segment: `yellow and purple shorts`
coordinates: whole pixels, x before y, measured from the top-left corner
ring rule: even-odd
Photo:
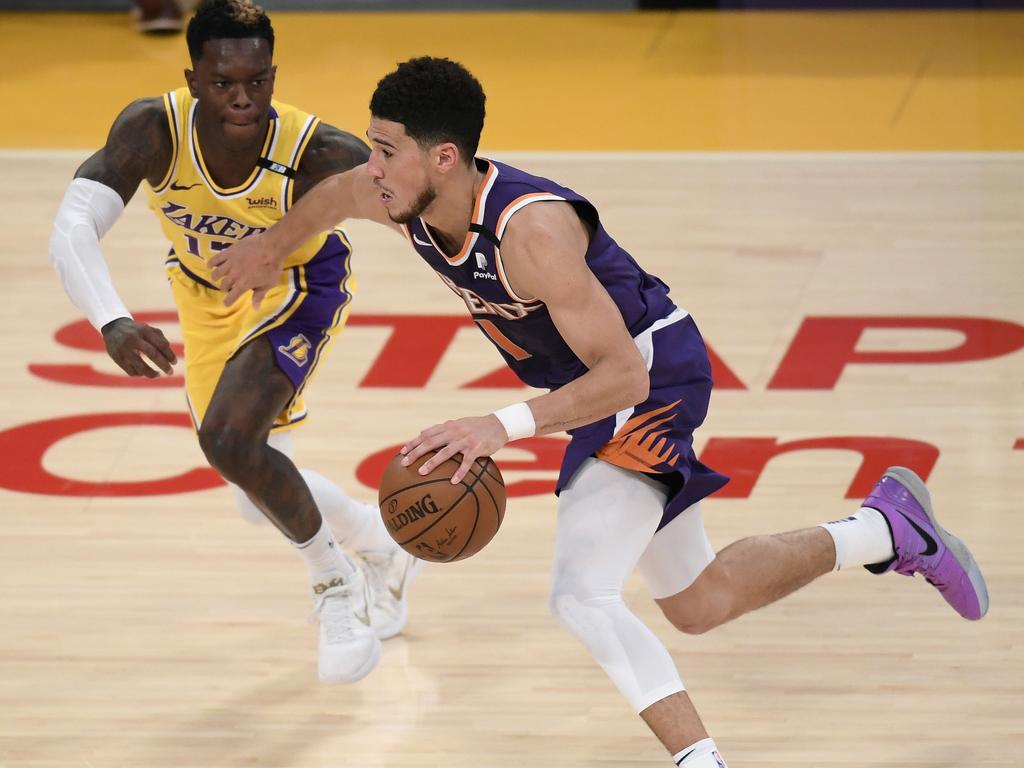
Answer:
[[[334,230],[312,259],[305,263],[285,269],[278,285],[267,293],[259,309],[254,308],[248,295],[228,307],[224,305],[224,292],[183,266],[172,251],[165,264],[178,312],[185,351],[185,377],[187,398],[194,425],[198,430],[227,361],[244,345],[258,336],[266,336],[274,349],[277,364],[293,383],[295,390],[293,398],[275,420],[272,430],[287,429],[302,421],[307,414],[303,393],[326,354],[331,342],[345,324],[355,284],[350,268],[351,247],[342,230]]]

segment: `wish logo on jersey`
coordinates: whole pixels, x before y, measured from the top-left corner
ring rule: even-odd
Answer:
[[[299,334],[292,337],[287,345],[278,346],[279,351],[301,367],[306,365],[309,359],[309,354],[311,347],[311,343],[303,334]]]

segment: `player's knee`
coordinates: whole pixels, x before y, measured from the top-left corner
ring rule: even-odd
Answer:
[[[549,601],[549,606],[552,616],[561,627],[588,646],[604,635],[611,626],[610,620],[603,608],[609,600],[582,600],[577,596],[570,593],[559,593],[553,592]]]
[[[554,582],[549,599],[549,609],[552,616],[561,627],[586,643],[591,642],[594,637],[599,636],[610,627],[609,611],[614,605],[623,603],[621,592],[603,590],[588,584],[583,580],[574,581],[563,578]]]
[[[670,602],[662,601],[660,606],[664,615],[677,630],[689,635],[700,635],[726,622],[731,616],[731,599],[728,593],[720,590],[699,595],[696,595],[689,599]]]
[[[199,444],[207,460],[213,468],[227,480],[239,484],[245,479],[253,464],[254,443],[249,436],[234,428],[222,425],[215,425],[204,423],[199,432]]]
[[[671,613],[664,611],[666,616],[674,627],[681,632],[691,635],[698,635],[703,634],[712,629],[719,624],[706,614],[693,613],[683,614]]]

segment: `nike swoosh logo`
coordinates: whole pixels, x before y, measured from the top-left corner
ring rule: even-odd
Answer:
[[[921,554],[926,556],[935,554],[938,550],[937,542],[931,535],[917,524],[912,518],[901,511],[900,513],[910,524],[926,542],[926,548]]]
[[[197,183],[185,186],[186,185],[179,185],[172,182],[170,189],[174,191],[186,191],[201,185],[201,183]]]
[[[392,597],[397,601],[401,601],[404,593],[404,588],[408,579],[408,575],[411,564],[407,563],[402,575],[402,577],[397,588],[387,585],[387,587]]]
[[[683,764],[681,763],[694,753],[695,749],[691,749],[679,759],[676,763],[677,766]]]
[[[413,234],[413,238],[414,242],[420,245],[428,247],[434,247],[432,243],[425,241],[421,239],[415,234]]]

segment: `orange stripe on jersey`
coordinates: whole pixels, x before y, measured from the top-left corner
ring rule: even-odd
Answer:
[[[516,360],[521,361],[532,357],[532,355],[512,341],[499,330],[491,321],[485,320],[476,320],[477,323],[486,334],[502,349]]]
[[[483,224],[483,211],[487,195],[493,182],[497,175],[497,168],[490,162],[487,171],[477,191],[476,200],[471,221],[479,225]],[[448,257],[436,241],[423,221],[425,231],[437,250],[446,260],[450,265],[457,266],[464,262],[479,235],[472,231],[468,232],[461,249],[454,257]]]
[[[500,242],[508,222],[513,214],[530,203],[542,201],[563,201],[564,198],[548,193],[529,193],[513,200],[503,211],[499,217],[495,234]],[[507,277],[500,252],[500,248],[495,248],[496,269],[500,282],[511,297],[517,301],[524,303],[530,303],[540,301],[535,298],[529,298],[519,295],[512,287]]]
[[[631,470],[645,472],[666,471],[658,467],[673,467],[679,462],[679,455],[675,446],[665,438],[671,429],[659,427],[673,420],[675,414],[670,412],[681,402],[679,400],[654,411],[644,412],[628,420],[620,430],[619,434],[599,449],[595,454],[598,458],[616,466]]]
[[[498,218],[495,230],[495,234],[499,241],[502,239],[505,227],[513,214],[523,207],[533,202],[546,201],[564,201],[564,198],[555,194],[546,192],[538,192],[520,196],[507,205]]]

